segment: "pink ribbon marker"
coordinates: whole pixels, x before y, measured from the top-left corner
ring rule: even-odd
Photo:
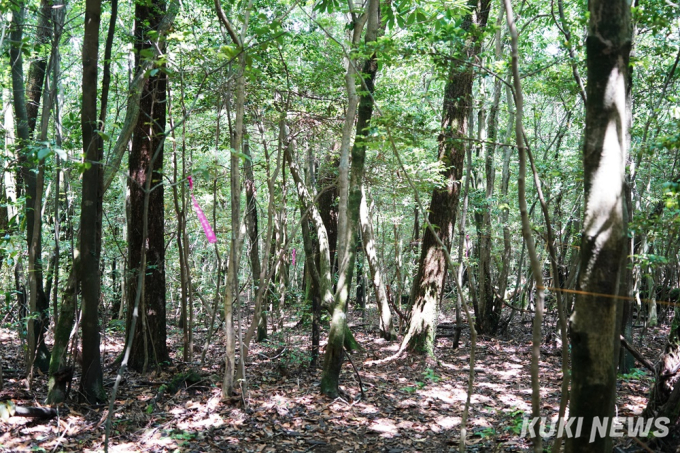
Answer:
[[[216,243],[217,239],[215,234],[211,227],[209,222],[205,215],[201,209],[193,193],[193,181],[191,176],[187,177],[189,183],[194,210],[203,228],[206,237],[209,243]]]

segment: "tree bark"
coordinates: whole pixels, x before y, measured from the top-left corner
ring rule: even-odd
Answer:
[[[338,233],[338,188],[336,183],[337,175],[337,168],[340,164],[336,154],[337,150],[337,143],[332,148],[326,163],[323,167],[324,171],[318,181],[318,188],[319,194],[317,200],[318,208],[328,235],[330,259],[332,267],[332,275],[337,274],[337,263],[336,259],[337,255]]]
[[[386,292],[376,251],[376,246],[371,219],[365,196],[365,191],[362,191],[362,196],[360,210],[360,217],[364,251],[369,265],[369,269],[379,311],[379,326],[381,337],[391,342],[397,338],[394,328]]]
[[[627,94],[629,53],[631,48],[631,4],[625,0],[610,1],[594,0],[589,3],[589,35],[587,39],[587,97],[583,155],[585,200],[585,216],[581,247],[581,272],[579,276],[575,308],[571,321],[573,381],[570,417],[584,417],[583,432],[590,432],[594,417],[612,417],[614,408],[616,387],[616,368],[619,344],[619,326],[617,320],[617,300],[610,297],[618,295],[622,264],[624,259],[626,228],[624,213],[624,182],[629,124]],[[581,453],[611,451],[612,443],[610,436],[597,437],[590,443],[587,435],[577,438],[567,439],[566,453]]]
[[[348,108],[343,131],[338,183],[340,198],[338,222],[338,281],[323,369],[321,384],[321,392],[330,397],[337,396],[340,371],[344,357],[343,349],[347,304],[354,265],[356,245],[358,240],[357,229],[363,180],[367,138],[374,105],[373,95],[375,78],[378,67],[375,51],[364,63],[362,76],[361,96],[357,97],[354,63],[350,58],[347,62],[346,85],[348,99],[351,106],[358,102],[358,112],[355,141],[351,151],[351,177],[347,172],[347,149],[354,120],[354,112],[352,108]],[[380,21],[380,0],[370,0],[362,17],[354,20],[353,43],[354,47],[359,43],[362,27],[359,22],[367,22],[365,41],[369,46],[377,40]]]
[[[18,161],[21,166],[17,176],[17,196],[23,192],[26,196],[25,209],[27,247],[35,251],[29,258],[28,268],[33,271],[29,277],[31,281],[30,290],[32,294],[24,294],[22,298],[31,300],[31,312],[38,314],[29,323],[29,358],[31,363],[27,363],[27,372],[33,365],[33,359],[43,373],[47,370],[50,358],[44,339],[49,323],[49,302],[43,289],[41,254],[42,247],[40,215],[35,216],[35,206],[37,197],[38,183],[42,194],[42,181],[38,180],[38,170],[35,165],[33,157],[29,158],[29,144],[37,119],[38,107],[32,108],[32,104],[40,102],[45,68],[42,69],[42,75],[38,80],[35,68],[32,64],[33,76],[28,85],[28,91],[32,96],[27,98],[24,85],[22,48],[23,32],[26,7],[22,1],[18,11],[13,13],[10,35],[10,55],[12,86],[15,117]],[[41,33],[44,27],[40,27],[37,40],[46,39]],[[34,242],[34,234],[37,230],[38,234]],[[31,105],[29,116],[29,104]]]
[[[511,0],[505,0],[508,27],[511,35],[512,59],[512,74],[516,108],[515,129],[515,139],[519,156],[519,169],[517,181],[518,191],[518,201],[521,219],[523,240],[528,252],[534,282],[536,286],[535,305],[535,312],[532,329],[531,368],[530,367],[532,391],[532,415],[535,419],[540,416],[541,402],[539,369],[540,355],[541,334],[544,308],[544,296],[543,269],[536,252],[531,230],[530,215],[527,208],[526,191],[526,184],[527,148],[525,141],[523,122],[523,94],[519,69],[518,33],[515,23]],[[543,453],[542,439],[540,435],[533,439],[533,446],[536,453]]]
[[[445,168],[443,175],[447,185],[443,188],[433,190],[428,217],[429,223],[438,227],[438,237],[445,246],[450,246],[458,208],[461,182],[468,126],[468,119],[472,105],[472,89],[474,74],[472,66],[453,60],[450,65],[448,76],[445,86],[441,132],[438,138],[438,158]],[[445,255],[429,227],[423,235],[418,268],[411,292],[412,309],[409,329],[402,343],[400,350],[408,349],[413,352],[433,355],[439,302],[445,278],[447,265]],[[489,12],[489,0],[480,0],[476,5],[475,10],[464,19],[463,28],[469,31],[473,23],[477,27],[485,27]],[[463,52],[470,60],[479,53],[480,45],[475,37]]]
[[[99,29],[101,14],[101,0],[86,0],[85,11],[85,29],[83,41],[82,63],[83,67],[82,84],[82,108],[81,115],[83,146],[86,161],[90,166],[83,172],[80,226],[80,260],[78,271],[82,294],[83,373],[81,381],[81,393],[88,402],[99,402],[105,399],[100,351],[99,318],[98,314],[101,288],[101,279],[99,268],[101,248],[103,183],[102,150],[103,146],[101,137],[98,133],[97,90]]]
[[[485,204],[482,208],[480,223],[482,227],[478,229],[479,269],[479,304],[480,312],[477,318],[477,328],[479,333],[495,334],[499,325],[503,303],[502,294],[498,297],[494,292],[491,277],[491,252],[493,243],[491,239],[491,208],[495,182],[495,169],[494,162],[497,145],[498,127],[498,114],[502,91],[502,81],[495,77],[494,82],[493,99],[486,126],[486,144],[484,148],[485,174]],[[495,48],[495,60],[499,62],[502,58],[502,39],[501,26],[505,9],[501,7],[496,21]],[[480,121],[479,127],[480,132],[485,125]]]
[[[255,182],[252,158],[250,151],[249,144],[246,142],[243,147],[243,151],[246,158],[244,162],[244,167],[246,202],[246,227],[250,243],[249,255],[255,295],[259,292],[261,268],[261,264],[259,254],[259,231]],[[257,333],[257,341],[264,341],[267,337],[266,316],[261,316],[262,304],[256,305],[253,319],[257,321],[258,328]]]
[[[149,365],[158,365],[169,360],[166,339],[165,247],[164,236],[164,191],[162,180],[164,135],[166,122],[167,76],[161,67],[155,67],[156,73],[148,78],[143,87],[139,103],[140,113],[134,133],[129,158],[130,216],[128,220],[128,268],[148,274],[144,281],[143,296],[140,304],[141,328],[136,331],[133,339],[129,367],[137,371],[147,372]],[[140,70],[144,51],[154,45],[148,37],[151,31],[157,32],[166,10],[166,0],[157,0],[147,5],[137,4],[135,8],[135,67]],[[142,247],[142,224],[146,182],[149,166],[153,166],[151,192],[149,196],[148,242]],[[136,284],[137,278],[129,279],[127,329],[131,326],[133,306],[137,289]],[[140,269],[142,249],[146,254],[146,268]]]

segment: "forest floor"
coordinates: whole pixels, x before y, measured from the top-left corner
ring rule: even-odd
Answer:
[[[171,327],[168,341],[174,361],[159,372],[141,375],[129,371],[117,395],[110,448],[111,452],[212,452],[229,451],[252,452],[438,452],[457,451],[469,372],[469,339],[465,328],[459,349],[452,349],[450,338],[438,338],[436,348],[437,362],[410,356],[373,365],[368,364],[392,356],[400,344],[385,342],[355,315],[353,331],[365,350],[351,356],[362,379],[365,395],[363,399],[353,367],[346,361],[340,382],[344,397],[332,400],[319,395],[320,369],[308,369],[310,343],[304,329],[292,322],[270,341],[253,345],[247,368],[248,392],[225,403],[221,401],[221,384],[224,365],[221,338],[209,348],[204,366],[195,366],[201,380],[183,384],[176,393],[158,393],[175,378],[191,368],[181,360],[181,331]],[[476,377],[468,424],[467,451],[490,452],[528,451],[530,444],[519,436],[524,415],[531,413],[530,360],[531,321],[518,316],[501,338],[479,337],[476,356]],[[29,451],[102,451],[107,406],[95,407],[77,403],[77,375],[69,399],[58,418],[44,421],[15,417],[0,421],[0,452]],[[28,393],[23,375],[21,346],[15,330],[0,329],[1,352],[5,381],[0,400],[12,399],[16,404],[38,406],[45,400],[46,376],[36,376],[34,383],[35,393]],[[543,415],[554,418],[558,412],[562,374],[554,320],[548,320],[540,370]],[[652,375],[643,369],[636,369],[630,374],[618,378],[618,416],[639,415],[645,406]],[[123,349],[123,332],[111,328],[102,334],[102,352],[105,365],[105,385],[110,393],[117,371],[109,366]],[[642,353],[654,362],[662,349],[668,330],[663,327],[648,330]],[[205,328],[196,330],[195,355],[197,362],[205,339]],[[619,443],[634,447],[633,439],[624,439]]]

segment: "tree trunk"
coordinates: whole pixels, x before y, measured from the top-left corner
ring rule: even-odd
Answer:
[[[359,235],[357,247],[355,251],[355,263],[357,283],[356,288],[355,307],[362,312],[362,318],[365,317],[366,301],[366,291],[364,277],[364,257],[362,253],[363,251],[363,241],[361,235]]]
[[[65,361],[67,352],[67,348],[75,319],[78,283],[78,270],[80,259],[76,258],[68,278],[59,310],[60,311],[54,332],[54,345],[50,362],[49,373],[47,404],[57,404],[65,401],[67,386],[70,381],[70,376],[73,372],[72,368],[65,366]]]
[[[49,326],[49,296],[44,292],[43,285],[42,242],[42,228],[41,209],[36,208],[43,203],[39,196],[43,191],[43,180],[39,176],[40,171],[31,165],[25,153],[19,159],[22,164],[22,178],[26,186],[26,213],[27,241],[29,248],[35,247],[35,259],[33,263],[29,262],[29,267],[33,267],[33,275],[29,279],[34,279],[35,289],[35,296],[31,295],[31,299],[35,298],[35,305],[32,309],[39,316],[33,323],[37,336],[36,364],[44,373],[48,369],[50,358],[49,351],[44,342],[44,338]],[[31,62],[26,85],[26,110],[29,133],[32,135],[36,127],[47,68],[49,57],[48,53],[39,53],[37,58]],[[41,0],[41,5],[35,38],[35,44],[39,46],[49,46],[52,35],[52,2],[48,0]],[[47,102],[47,96],[45,96],[43,103]]]
[[[337,149],[337,143],[332,148],[325,166],[325,171],[318,180],[318,205],[319,211],[328,235],[330,259],[332,267],[332,275],[337,274],[337,266],[336,255],[338,240],[338,206],[337,202],[338,194],[338,189],[336,184],[337,174],[337,168],[339,165],[339,161],[336,155]]]
[[[579,277],[575,307],[571,320],[573,378],[570,417],[584,417],[583,432],[591,432],[594,417],[610,417],[614,415],[616,384],[616,369],[619,340],[616,299],[600,296],[600,294],[617,295],[625,248],[626,227],[624,215],[624,181],[629,123],[627,95],[629,53],[631,46],[630,3],[622,0],[612,1],[593,0],[589,4],[589,35],[587,39],[587,95],[583,158],[584,162],[585,216],[581,248],[581,272]],[[595,436],[594,442],[589,442],[589,436],[567,439],[566,453],[580,453],[612,451],[612,438]]]
[[[499,297],[494,294],[491,276],[491,252],[493,243],[491,239],[491,209],[495,180],[495,168],[494,164],[498,131],[498,113],[502,91],[501,79],[494,78],[493,102],[489,112],[486,132],[487,142],[485,146],[485,184],[486,188],[485,195],[485,204],[482,209],[480,224],[478,231],[479,257],[479,275],[480,291],[479,302],[481,311],[477,320],[478,333],[495,334],[500,322],[503,298],[501,293]],[[501,7],[496,23],[497,29],[495,37],[495,61],[502,61],[502,39],[501,26],[505,8]],[[485,125],[480,121],[479,127],[480,132]]]
[[[86,161],[93,164],[83,172],[82,183],[82,197],[80,223],[80,262],[77,270],[81,284],[82,300],[83,375],[81,381],[81,393],[88,402],[99,402],[105,399],[100,351],[99,317],[98,313],[101,288],[101,277],[98,271],[100,266],[103,186],[103,168],[99,163],[102,159],[102,139],[98,133],[97,98],[97,90],[99,29],[101,14],[101,0],[86,0],[85,13],[85,27],[82,57],[83,70],[82,83],[82,108],[81,115],[83,146]]]
[[[136,331],[133,339],[129,367],[145,373],[149,366],[169,361],[166,338],[165,244],[164,239],[164,193],[162,181],[163,148],[166,119],[166,100],[167,76],[160,67],[155,74],[151,76],[143,87],[140,99],[140,113],[134,133],[129,158],[130,216],[128,220],[128,267],[139,272],[144,272],[148,275],[144,280],[143,296],[140,303],[141,328]],[[135,65],[139,72],[143,52],[153,45],[148,38],[149,34],[156,31],[164,15],[166,4],[164,0],[157,0],[148,5],[137,4],[135,8]],[[153,166],[151,190],[149,197],[148,242],[142,247],[142,228],[144,212],[144,191],[149,166]],[[128,303],[127,328],[130,329],[136,290],[136,278],[131,278],[128,287]],[[146,250],[146,269],[139,269],[142,250]]]
[[[245,58],[242,54],[239,60],[239,74],[236,81],[236,121],[233,146],[236,153],[231,153],[230,163],[231,215],[231,246],[226,287],[225,308],[225,333],[226,339],[225,372],[222,390],[222,399],[228,399],[234,391],[235,353],[235,336],[233,322],[233,310],[234,302],[238,302],[238,273],[240,258],[240,248],[241,244],[240,231],[240,204],[241,190],[239,166],[240,162],[237,153],[242,152],[244,129],[245,97]]]
[[[375,79],[378,67],[376,53],[365,61],[363,68],[361,94],[358,100],[358,112],[355,141],[351,151],[351,178],[347,173],[346,165],[347,155],[346,149],[349,145],[348,129],[350,133],[354,122],[354,112],[352,108],[348,108],[343,132],[338,183],[340,198],[338,225],[338,281],[323,369],[321,385],[321,392],[330,397],[337,396],[340,372],[344,356],[343,346],[346,327],[346,310],[355,257],[355,248],[358,240],[357,229],[362,192],[366,146],[374,104],[373,94]],[[362,17],[367,23],[365,41],[369,46],[377,40],[380,27],[380,0],[370,0]],[[354,62],[349,59],[346,77],[346,88],[350,105],[356,105],[357,97]],[[362,27],[355,20],[353,34],[353,47],[359,43]]]
[[[249,256],[253,282],[254,294],[258,293],[260,284],[261,264],[259,254],[259,242],[258,217],[256,199],[255,178],[254,178],[252,157],[250,151],[249,144],[246,142],[243,147],[243,151],[246,158],[244,162],[244,167],[246,202],[246,226],[247,232],[250,242]],[[257,341],[264,341],[267,337],[266,316],[262,316],[261,312],[262,304],[255,308],[253,319],[257,321],[258,328],[257,333]]]
[[[396,339],[396,333],[394,329],[393,323],[386,292],[376,251],[376,246],[371,219],[364,192],[363,190],[360,209],[360,218],[362,233],[364,251],[369,265],[369,269],[379,311],[379,327],[381,336],[386,340],[391,341]]]
[[[676,305],[674,310],[675,315],[664,351],[656,366],[655,375],[655,382],[650,392],[649,402],[643,413],[644,418],[651,418],[668,417],[670,420],[670,426],[675,426],[680,415],[680,381],[678,371],[680,367],[680,308]]]
[[[22,296],[31,300],[31,312],[37,315],[29,323],[29,358],[32,363],[27,363],[27,370],[32,367],[34,358],[41,371],[46,372],[49,362],[49,352],[43,339],[49,324],[49,302],[43,291],[41,252],[42,248],[40,215],[35,216],[36,193],[38,185],[38,171],[32,160],[28,158],[28,145],[37,120],[38,108],[32,109],[30,117],[27,104],[36,101],[31,97],[27,98],[25,92],[23,70],[22,45],[24,22],[26,7],[22,2],[18,11],[13,13],[10,35],[10,56],[13,99],[15,115],[18,161],[20,165],[20,170],[17,176],[17,195],[21,194],[23,185],[26,197],[25,208],[27,245],[29,249],[35,249],[35,253],[29,259],[29,267],[32,271],[30,278],[34,294]],[[35,96],[36,92],[42,93],[43,76],[38,80],[30,80],[40,84],[36,87],[33,82],[29,84],[30,92]],[[32,237],[38,232],[35,242]],[[39,93],[36,102],[40,103]],[[42,33],[37,36],[41,39]],[[44,76],[44,67],[41,74]]]
[[[502,265],[498,282],[499,291],[499,295],[505,299],[505,296],[508,284],[508,278],[510,270],[511,244],[510,230],[508,222],[509,218],[508,193],[510,174],[510,162],[513,151],[513,148],[505,145],[504,150],[501,183],[501,197],[500,201],[507,206],[502,209],[501,218],[503,237],[503,244]],[[508,111],[508,125],[503,142],[506,142],[512,130],[515,119],[514,104],[509,87],[506,87],[506,92]]]
[[[450,64],[449,73],[445,86],[441,132],[438,138],[438,158],[445,168],[443,175],[447,185],[443,188],[433,190],[428,217],[430,223],[438,228],[439,239],[446,247],[450,246],[458,207],[468,126],[468,120],[472,106],[472,89],[474,74],[472,67],[464,62],[454,60]],[[420,258],[410,297],[412,304],[410,325],[400,349],[430,355],[434,355],[434,343],[438,313],[438,302],[441,295],[447,268],[445,256],[429,227],[423,234]],[[476,10],[465,18],[463,27],[467,32],[473,23],[478,27],[485,27],[489,12],[489,0],[481,0],[476,6]],[[471,60],[479,53],[480,43],[473,39],[463,53]]]

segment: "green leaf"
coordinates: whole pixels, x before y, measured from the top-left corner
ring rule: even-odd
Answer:
[[[97,132],[103,140],[103,141],[107,142],[110,141],[110,135],[102,131],[97,131]]]
[[[38,151],[37,156],[39,160],[41,160],[50,155],[52,152],[50,148],[42,148]]]
[[[65,160],[67,159],[67,156],[66,151],[60,148],[55,148],[53,151],[58,155],[60,159]]]

